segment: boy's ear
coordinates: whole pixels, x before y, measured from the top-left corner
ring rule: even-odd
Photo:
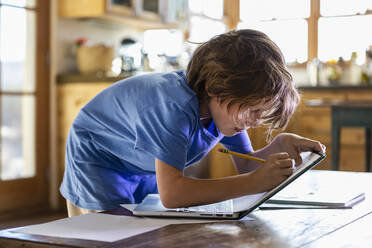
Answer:
[[[209,86],[205,85],[205,91],[207,96],[210,97],[210,98],[215,96],[215,95],[209,92],[208,87]]]

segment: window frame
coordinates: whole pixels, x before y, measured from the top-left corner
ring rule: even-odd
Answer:
[[[319,19],[323,17],[336,17],[334,16],[322,16],[320,13],[320,0],[310,0],[310,15],[308,18],[304,18],[308,24],[308,40],[307,45],[308,53],[307,62],[319,57],[318,56],[318,48],[319,44],[318,39],[318,27]],[[235,29],[240,21],[239,13],[239,6],[240,0],[224,0],[224,5],[225,21],[228,29]],[[337,15],[337,17],[346,16],[355,16],[370,15],[372,14],[372,10],[369,10],[364,13],[359,13],[352,15]]]
[[[318,58],[318,23],[320,18],[334,17],[336,16],[322,16],[320,12],[320,0],[310,0],[310,16],[307,18],[303,18],[307,21],[308,27],[308,57],[305,63],[314,59],[314,58]],[[190,12],[190,16],[200,16],[209,19],[223,22],[226,26],[228,30],[236,29],[240,20],[240,0],[224,0],[224,16],[220,19],[216,19],[203,15],[197,14]],[[372,14],[372,10],[369,10],[364,13],[359,13],[352,15],[337,15],[337,17],[346,16],[355,16],[370,15]]]

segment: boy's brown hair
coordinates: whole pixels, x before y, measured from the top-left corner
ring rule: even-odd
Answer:
[[[239,104],[240,108],[257,105],[263,101],[271,104],[272,108],[261,117],[264,124],[269,124],[269,137],[274,129],[284,129],[288,123],[296,108],[299,102],[300,98],[293,81],[290,73],[288,72],[284,58],[278,46],[265,34],[255,30],[243,29],[241,30],[234,30],[217,36],[199,46],[195,51],[188,65],[186,74],[190,87],[197,95],[200,103],[208,101],[208,93],[212,95],[217,96],[220,102],[228,101],[228,108],[235,104]]]

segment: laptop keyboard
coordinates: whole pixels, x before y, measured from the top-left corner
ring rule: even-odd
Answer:
[[[220,202],[218,203],[192,207],[184,208],[177,208],[177,212],[188,212],[204,214],[215,214],[213,215],[220,214],[233,214],[233,207],[232,200],[228,200],[226,201]]]

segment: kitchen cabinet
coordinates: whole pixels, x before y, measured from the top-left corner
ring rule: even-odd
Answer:
[[[341,100],[351,100],[355,96],[354,100],[367,95],[372,99],[372,89],[360,90],[362,89],[346,90],[338,90],[320,91],[315,90],[304,92],[302,102],[290,126],[288,131],[293,132],[306,137],[320,141],[327,146],[327,157],[324,163],[318,169],[331,169],[332,150],[331,147],[331,107],[314,107],[306,106],[305,101],[312,99]],[[345,128],[345,127],[341,129],[340,164],[339,169],[346,171],[365,171],[364,151],[365,149],[365,133],[364,128]]]
[[[179,0],[175,1],[169,0],[58,0],[59,18],[93,18],[99,20],[118,23],[144,29],[153,28],[183,28],[187,18],[188,9],[187,0]]]
[[[106,10],[107,13],[116,14],[126,16],[135,15],[136,11],[138,8],[134,1],[130,0],[106,0]]]
[[[66,18],[76,18],[97,17],[102,16],[105,12],[105,0],[58,0],[58,13],[59,17]]]
[[[315,99],[338,100],[353,100],[372,99],[372,87],[365,87],[325,88],[310,88],[302,89],[302,100],[295,114],[292,118],[285,132],[290,132],[298,134],[305,137],[320,141],[327,146],[327,157],[323,163],[314,169],[324,169],[331,170],[332,151],[331,146],[331,107],[314,107],[306,106],[306,100]],[[340,164],[339,169],[345,171],[365,171],[365,132],[363,128],[341,128]],[[209,159],[210,175],[215,178],[237,174],[229,156],[219,153],[215,147],[210,154]],[[265,137],[265,128],[256,128],[248,130],[253,146],[255,150],[262,148],[267,144]],[[278,134],[279,132],[275,132],[274,136]]]

